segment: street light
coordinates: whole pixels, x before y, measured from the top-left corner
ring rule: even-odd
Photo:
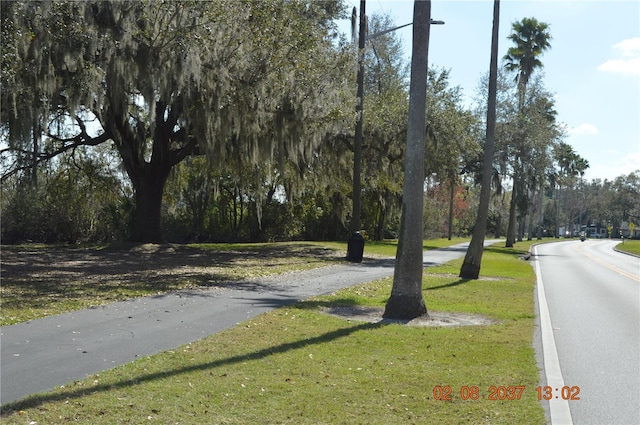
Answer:
[[[358,262],[362,260],[362,255],[359,231],[361,226],[361,175],[363,124],[364,68],[364,57],[365,41],[370,40],[382,35],[408,26],[413,24],[413,22],[385,30],[369,35],[365,34],[366,28],[366,16],[365,12],[366,0],[361,0],[360,5],[359,33],[358,44],[358,61],[357,86],[356,121],[354,140],[354,161],[353,184],[352,207],[352,218],[350,228],[351,235],[348,242],[347,253],[347,260]],[[430,25],[443,25],[445,21],[430,19]]]

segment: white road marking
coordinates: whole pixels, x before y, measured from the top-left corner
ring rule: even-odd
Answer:
[[[535,270],[537,283],[538,303],[540,315],[542,345],[545,374],[546,374],[547,385],[553,388],[555,394],[560,394],[561,388],[565,386],[560,366],[549,312],[545,294],[544,287],[539,264],[539,260],[535,260]],[[551,421],[551,425],[573,425],[568,401],[561,398],[553,397],[549,402]],[[537,247],[533,247],[533,253],[537,258]]]

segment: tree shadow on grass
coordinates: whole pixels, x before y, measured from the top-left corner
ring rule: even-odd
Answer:
[[[456,281],[441,285],[425,288],[424,290],[428,291],[442,289],[449,288],[461,285],[473,280],[474,279],[459,279]]]
[[[261,289],[254,281],[262,277],[283,272],[324,266],[342,261],[338,253],[315,245],[297,243],[279,244],[230,246],[229,250],[224,247],[196,247],[184,245],[120,245],[106,248],[54,246],[2,246],[1,272],[3,279],[2,309],[47,309],[62,302],[81,303],[111,302],[148,294],[161,293],[193,287],[237,287],[241,289]]]
[[[484,252],[490,252],[500,254],[506,254],[517,255],[517,256],[529,254],[529,249],[520,249],[516,247],[510,247],[510,248],[499,246],[484,247]]]
[[[343,297],[341,298],[333,298],[329,300],[306,300],[295,305],[295,307],[304,310],[319,310],[324,308],[328,308],[338,306],[352,306],[360,304],[357,299],[352,297]]]
[[[65,390],[51,394],[44,394],[29,396],[25,399],[2,406],[2,417],[8,416],[18,411],[38,407],[49,402],[58,402],[81,398],[93,394],[131,387],[148,382],[169,378],[192,372],[209,370],[249,361],[263,359],[273,355],[279,354],[313,345],[327,343],[350,335],[358,331],[378,329],[386,325],[381,322],[376,323],[364,323],[349,327],[339,329],[314,337],[300,340],[262,349],[257,351],[204,363],[196,364],[164,371],[156,372],[130,378],[116,383],[102,384],[87,388]]]

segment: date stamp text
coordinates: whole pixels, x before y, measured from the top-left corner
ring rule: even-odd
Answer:
[[[455,397],[464,400],[487,400],[492,401],[515,400],[521,400],[526,391],[526,386],[489,386],[487,389],[476,386],[463,386],[456,388],[446,385],[441,386],[440,385],[433,387],[433,396],[435,400],[448,401],[452,401]],[[556,388],[549,386],[537,386],[536,390],[537,400],[548,400],[559,399],[571,401],[580,400],[580,386],[564,386],[560,388]]]

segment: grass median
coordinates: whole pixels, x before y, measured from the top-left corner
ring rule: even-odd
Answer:
[[[528,246],[519,244],[518,249],[490,248],[485,251],[481,280],[461,280],[457,276],[461,260],[425,270],[423,292],[428,308],[432,311],[479,313],[497,320],[495,325],[458,327],[414,327],[401,324],[370,323],[344,319],[324,314],[322,308],[337,305],[383,306],[390,293],[391,279],[371,282],[270,312],[194,343],[128,364],[44,394],[35,395],[3,408],[2,422],[7,424],[57,423],[113,424],[117,423],[244,424],[511,424],[515,423],[544,424],[545,418],[535,391],[539,378],[532,345],[535,312],[533,305],[534,274],[530,264],[518,258]]]
[[[640,256],[640,240],[636,239],[635,240],[627,239],[617,245],[616,244],[616,249],[639,256]]]

